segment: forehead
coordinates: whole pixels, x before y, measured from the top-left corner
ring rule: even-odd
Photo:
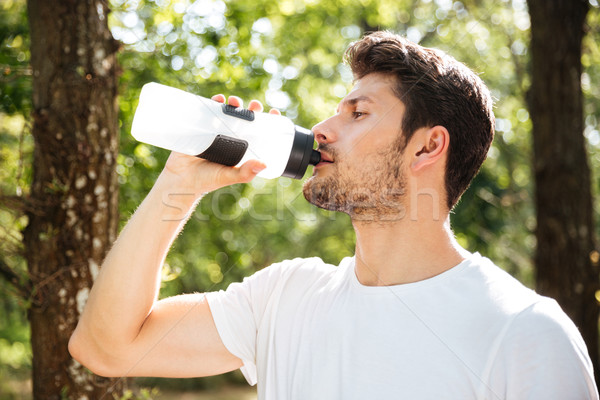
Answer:
[[[356,103],[356,102],[363,101],[371,103],[384,105],[388,103],[395,103],[399,101],[393,90],[396,84],[396,80],[393,76],[376,73],[371,73],[356,81],[354,86],[350,93],[341,101],[340,105]]]

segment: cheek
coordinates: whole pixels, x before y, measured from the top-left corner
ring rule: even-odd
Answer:
[[[402,121],[395,117],[390,118],[385,118],[382,120],[375,126],[374,130],[377,134],[372,136],[372,140],[382,146],[388,148],[393,144],[397,143],[399,139],[402,135],[401,125]]]
[[[355,164],[360,165],[396,150],[397,149],[400,132],[399,126],[395,122],[381,121],[380,123],[366,125],[358,129],[349,129],[344,132],[333,145],[336,149],[339,161],[343,161],[348,164]]]

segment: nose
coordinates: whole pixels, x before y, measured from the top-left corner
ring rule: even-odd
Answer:
[[[320,144],[326,144],[335,142],[337,139],[337,134],[334,128],[332,120],[335,116],[322,121],[314,126],[312,130],[315,136],[315,140]]]

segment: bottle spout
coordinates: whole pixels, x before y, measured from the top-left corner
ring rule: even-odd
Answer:
[[[320,152],[316,150],[312,150],[312,152],[310,156],[309,163],[311,165],[317,165],[321,160],[321,154]]]

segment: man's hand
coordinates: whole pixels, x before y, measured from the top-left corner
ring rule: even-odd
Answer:
[[[266,167],[260,160],[250,160],[239,167],[229,167],[214,163],[195,157],[174,152],[170,155],[160,179],[167,179],[175,184],[179,190],[183,190],[198,196],[204,193],[226,186],[238,183],[245,183],[250,181],[262,170]],[[255,112],[263,112],[263,105],[257,100],[252,100],[249,104],[248,109]],[[243,102],[238,96],[230,96],[227,104],[237,107],[243,107]],[[212,100],[225,104],[226,99],[224,95],[219,94],[212,97]],[[273,108],[269,113],[278,115],[281,113],[277,110]]]

